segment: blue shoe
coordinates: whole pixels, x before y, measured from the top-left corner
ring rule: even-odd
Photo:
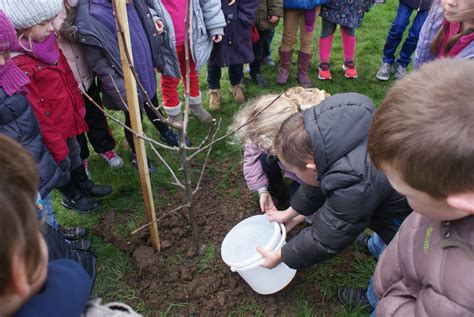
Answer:
[[[175,134],[171,128],[164,133],[161,133],[160,131],[160,140],[167,143],[170,146],[178,147],[179,145],[179,137],[176,133]],[[186,146],[190,147],[192,144],[188,138],[186,136],[185,142]]]
[[[147,158],[148,168],[149,174],[150,174],[154,173],[156,169],[152,162]],[[130,160],[131,164],[135,167],[137,167],[137,161],[136,154],[132,152],[130,156]]]

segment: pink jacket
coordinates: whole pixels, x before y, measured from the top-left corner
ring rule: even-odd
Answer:
[[[450,222],[443,222],[432,220],[414,212],[403,223],[398,233],[383,253],[378,262],[374,278],[376,291],[380,300],[376,310],[377,316],[415,316],[420,317],[427,316],[474,316],[474,215]]]
[[[252,142],[247,142],[244,147],[244,153],[243,172],[248,188],[252,191],[256,191],[263,187],[268,187],[268,180],[260,162],[260,156],[265,152]],[[280,168],[284,172],[284,176],[293,180],[301,184],[302,182],[297,176],[289,172],[279,163]]]
[[[67,61],[80,88],[84,92],[88,90],[92,84],[94,79],[94,75],[92,71],[89,67],[85,59],[85,57],[79,44],[75,42],[71,42],[61,38],[59,35],[57,39],[58,44],[67,60]],[[66,17],[66,11],[63,7],[63,10],[59,14],[54,20],[53,23],[55,30],[59,30],[63,22]],[[78,1],[74,0],[67,0],[68,4],[72,7],[76,6]]]

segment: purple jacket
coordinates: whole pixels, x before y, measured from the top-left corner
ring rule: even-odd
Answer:
[[[254,60],[253,47],[251,37],[251,29],[252,25],[255,21],[259,0],[238,0],[229,6],[229,0],[221,0],[222,8],[227,24],[224,30],[224,35],[223,40],[219,43],[214,43],[213,49],[208,64],[214,67],[221,67],[230,65],[250,63]]]
[[[256,191],[263,187],[268,187],[269,184],[268,179],[264,171],[260,162],[260,156],[265,152],[252,142],[246,142],[244,149],[244,155],[243,172],[248,188],[252,191]],[[287,171],[284,166],[279,163],[280,169],[284,172],[284,176],[293,180],[301,184],[302,182],[296,175],[292,173]]]

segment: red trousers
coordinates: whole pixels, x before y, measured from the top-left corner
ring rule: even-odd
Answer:
[[[164,105],[166,107],[174,107],[178,106],[180,102],[177,89],[180,79],[164,75],[161,75],[160,79]],[[200,95],[199,86],[199,81],[198,74],[195,68],[195,64],[192,57],[191,52],[189,61],[190,69],[190,97],[197,97]],[[186,88],[186,69],[185,50],[184,45],[176,47],[177,54],[179,62],[180,70],[183,79],[183,83]]]

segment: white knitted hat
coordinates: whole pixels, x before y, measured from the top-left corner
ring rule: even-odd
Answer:
[[[42,22],[56,17],[63,8],[63,0],[0,0],[0,10],[3,10],[13,24],[16,29],[24,29],[29,28]]]

